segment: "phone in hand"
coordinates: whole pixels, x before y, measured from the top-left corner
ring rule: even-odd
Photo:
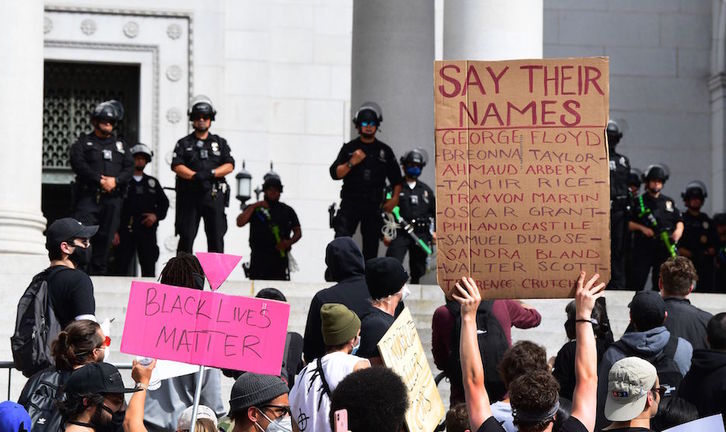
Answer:
[[[348,432],[348,420],[347,409],[341,409],[334,412],[335,418],[335,432]]]

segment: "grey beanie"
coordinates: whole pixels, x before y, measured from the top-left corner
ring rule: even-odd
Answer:
[[[238,377],[232,388],[230,399],[230,412],[246,409],[252,406],[257,406],[262,403],[267,402],[279,396],[290,392],[287,386],[279,376],[264,375],[247,372]]]

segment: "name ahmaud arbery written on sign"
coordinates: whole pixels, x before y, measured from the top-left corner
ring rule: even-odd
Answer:
[[[462,275],[470,275],[478,281],[485,297],[503,298],[568,297],[573,293],[574,281],[580,271],[599,272],[604,280],[609,279],[609,177],[607,147],[604,131],[608,116],[608,61],[603,58],[524,60],[496,62],[435,62],[436,141],[438,269],[439,283],[447,293]]]

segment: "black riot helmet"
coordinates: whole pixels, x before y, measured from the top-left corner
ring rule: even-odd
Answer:
[[[407,152],[400,158],[400,162],[402,166],[413,165],[418,165],[423,168],[427,164],[428,160],[428,156],[425,150],[420,148],[416,148]]]
[[[130,149],[133,156],[136,156],[137,154],[141,154],[145,156],[148,162],[146,163],[151,162],[154,152],[146,144],[138,143]]]
[[[212,102],[210,98],[204,95],[197,95],[191,99],[190,104],[191,108],[188,112],[189,120],[192,121],[199,115],[205,115],[209,116],[212,121],[215,121],[216,111],[213,106]]]
[[[627,181],[628,186],[634,186],[639,189],[643,181],[644,175],[640,169],[631,167],[630,170]]]
[[[122,120],[124,115],[124,109],[122,104],[116,100],[111,100],[102,102],[95,106],[91,114],[91,120],[106,120],[114,124],[115,124]]]
[[[720,226],[726,225],[726,213],[718,213],[713,216],[713,222],[717,225],[722,225]]]
[[[623,135],[623,134],[618,125],[614,120],[609,120],[606,129],[607,136],[608,140],[608,144],[611,146],[615,146],[619,142]]]
[[[695,180],[690,182],[686,185],[685,190],[681,195],[684,200],[695,198],[700,198],[703,202],[707,196],[707,189],[704,183],[697,180]]]
[[[282,194],[283,188],[280,177],[275,171],[271,170],[263,176],[263,183],[262,187],[263,191],[267,190],[270,187],[277,187]]]
[[[648,166],[645,172],[645,181],[654,180],[661,180],[664,184],[669,178],[669,169],[664,163],[659,163]]]
[[[352,120],[355,126],[359,129],[361,121],[375,121],[378,127],[382,122],[382,109],[377,103],[373,102],[364,102],[359,108],[354,115]]]

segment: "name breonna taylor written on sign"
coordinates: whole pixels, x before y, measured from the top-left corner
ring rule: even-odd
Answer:
[[[447,294],[462,275],[474,277],[486,298],[552,298],[574,296],[574,283],[581,270],[600,274],[603,281],[609,280],[610,249],[609,232],[609,166],[605,129],[608,119],[609,77],[607,57],[561,59],[497,61],[493,62],[463,61],[436,61],[434,74],[437,200],[438,282]]]
[[[287,303],[270,300],[230,295],[153,283],[136,281],[132,283],[120,351],[126,353],[193,364],[275,375],[280,374],[290,307]]]

